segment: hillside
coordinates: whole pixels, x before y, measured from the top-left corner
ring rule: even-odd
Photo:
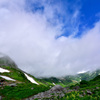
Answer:
[[[18,68],[14,61],[8,56],[4,54],[0,53],[0,66],[8,66],[14,68]]]
[[[12,100],[19,99],[17,100],[25,98],[38,93],[41,92],[42,92],[49,89],[50,88],[49,85],[47,85],[39,81],[38,79],[31,75],[19,69],[13,60],[12,61],[9,57],[5,56],[3,57],[1,57],[0,60],[0,94],[4,100]]]
[[[74,75],[69,75],[64,77],[56,78],[57,77],[43,78],[39,79],[39,81],[46,83],[52,84],[55,85],[61,85],[63,87],[70,86],[78,83],[82,81],[82,80],[86,80],[87,81],[91,80],[97,76],[100,75],[100,69],[94,71],[92,72],[87,71],[89,72],[87,72]]]
[[[72,76],[74,75],[69,75],[65,77],[55,78],[57,77],[43,78],[36,78],[33,76],[19,69],[16,64],[10,57],[3,55],[1,56],[0,57],[0,96],[1,96],[3,100],[19,100],[27,98],[30,100],[34,100],[36,98],[40,97],[41,98],[44,100],[47,100],[47,98],[51,100],[66,100],[66,98],[69,100],[79,99],[80,100],[80,99],[84,100],[88,100],[92,98],[93,100],[97,100],[100,97],[97,95],[100,95],[99,91],[100,89],[100,78],[99,73],[100,75],[100,70],[97,70],[93,72],[88,72],[79,74]],[[96,99],[95,97],[96,95]],[[33,97],[34,99],[32,99]]]
[[[64,99],[71,100],[100,100],[100,75],[97,76],[93,79],[89,81],[84,81],[86,80],[81,81],[80,84],[74,85],[76,86],[71,86],[70,88],[72,91],[68,93],[66,93],[64,97],[60,98],[60,100],[66,100]]]
[[[24,100],[28,100],[27,99],[30,100],[100,100],[100,75],[96,77],[92,80],[88,81],[86,81],[84,80],[77,84],[69,87],[64,88],[58,85],[57,85],[53,87],[49,90],[38,94],[26,99]]]

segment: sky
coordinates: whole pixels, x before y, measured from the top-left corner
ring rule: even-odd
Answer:
[[[68,75],[72,75],[76,74],[80,72],[92,71],[96,69],[100,68],[100,5],[100,0],[9,0],[0,0],[0,52],[6,54],[10,57],[15,61],[19,68],[35,76],[36,77],[60,77]]]

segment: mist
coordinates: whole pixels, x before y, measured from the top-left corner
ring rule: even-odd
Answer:
[[[81,71],[87,71],[87,70],[91,71],[100,68],[100,21],[96,22],[92,28],[85,28],[82,33],[81,37],[75,38],[74,36],[77,34],[79,25],[79,15],[80,17],[79,9],[78,7],[72,8],[74,9],[73,13],[65,12],[62,5],[58,3],[55,5],[53,5],[49,3],[44,0],[40,0],[41,4],[38,0],[38,5],[41,9],[36,10],[32,10],[32,8],[27,4],[26,0],[0,0],[0,52],[1,52],[7,55],[13,59],[20,69],[21,69],[37,77],[48,77],[52,76],[59,77],[72,74],[76,74]],[[66,20],[67,21],[63,22],[61,17],[60,19],[55,15],[59,14],[63,16],[65,16]],[[69,34],[70,31],[70,36],[64,36],[63,33],[67,32]],[[37,3],[37,0],[31,0],[31,4]],[[66,30],[64,27],[65,23],[66,25]],[[43,10],[41,7],[42,5],[44,8]],[[67,5],[70,6],[70,4]],[[71,20],[71,25],[70,23]]]

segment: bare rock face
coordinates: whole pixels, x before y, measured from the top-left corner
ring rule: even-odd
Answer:
[[[49,90],[53,91],[62,91],[64,88],[59,85],[56,85]]]
[[[33,100],[37,98],[39,99],[37,100],[41,100],[43,98],[48,98],[52,97],[52,99],[55,95],[56,97],[59,96],[60,98],[63,97],[65,95],[64,92],[64,88],[59,85],[56,85],[49,90],[44,92],[38,93],[38,94],[24,100]],[[52,100],[54,100],[53,98]],[[51,99],[50,98],[50,100],[51,100]]]

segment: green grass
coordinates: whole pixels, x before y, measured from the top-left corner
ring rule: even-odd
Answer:
[[[98,76],[92,80],[88,81],[84,81],[84,80],[79,83],[81,84],[72,85],[69,89],[73,91],[71,92],[65,93],[65,96],[61,97],[61,99],[58,95],[56,98],[56,96],[49,98],[45,98],[41,100],[47,100],[51,99],[56,100],[100,100],[100,75]],[[72,89],[76,86],[79,86],[81,88],[77,90]],[[87,90],[88,91],[92,92],[90,93],[92,94],[88,94]]]
[[[47,85],[41,82],[37,79],[31,75],[27,74],[30,76],[34,78],[39,84],[39,85],[34,84],[29,81],[24,74],[25,73],[20,70],[21,69],[12,68],[8,66],[2,66],[2,68],[4,68],[10,71],[9,73],[5,72],[6,73],[0,73],[0,75],[2,75],[7,76],[16,80],[17,81],[14,81],[15,84],[16,82],[17,86],[16,87],[4,86],[3,85],[3,90],[1,86],[0,88],[0,95],[4,97],[3,99],[6,100],[18,100],[31,96],[36,94],[40,92],[43,92],[49,89],[50,89],[50,85]],[[13,83],[13,82],[9,81],[5,81],[9,83],[7,84],[12,83]],[[2,79],[1,77],[0,79]]]
[[[28,74],[29,76],[33,77],[36,81],[37,83],[38,81],[39,85],[33,84],[28,80],[27,79],[23,72],[20,69],[12,68],[8,66],[3,66],[1,67],[7,69],[11,72],[7,73],[0,73],[0,75],[4,75],[12,78],[18,81],[15,81],[17,85],[16,87],[4,86],[3,85],[3,90],[1,86],[0,88],[0,95],[3,96],[3,100],[20,100],[34,95],[38,93],[43,92],[51,88],[50,87],[54,86],[53,83],[58,84],[64,87],[69,86],[70,86],[70,89],[73,90],[73,91],[69,93],[65,93],[65,96],[61,98],[59,96],[55,97],[56,96],[52,97],[55,100],[100,100],[100,79],[100,75],[93,79],[94,80],[86,81],[84,80],[79,83],[75,82],[74,81],[74,77],[72,82],[70,79],[64,80],[63,79],[60,83],[60,80],[56,78],[45,79],[41,80],[43,79],[38,79],[34,77],[33,76]],[[76,86],[78,86],[81,88],[77,91],[74,91],[73,88],[74,87]],[[87,90],[91,91],[93,93],[90,95],[87,94]],[[44,100],[46,99],[47,100],[51,98],[46,98]],[[9,81],[5,81],[8,82],[9,84]],[[85,93],[86,95],[83,94]],[[53,95],[55,94],[50,94]],[[99,88],[97,88],[98,86]]]
[[[40,92],[43,92],[51,88],[47,87],[49,86],[37,85],[30,83],[26,83],[28,84],[24,83],[22,84],[16,84],[19,85],[15,87],[5,86],[4,89],[1,89],[0,87],[0,95],[4,96],[5,97],[4,100],[17,100],[18,98],[18,100],[31,96],[36,94]]]

